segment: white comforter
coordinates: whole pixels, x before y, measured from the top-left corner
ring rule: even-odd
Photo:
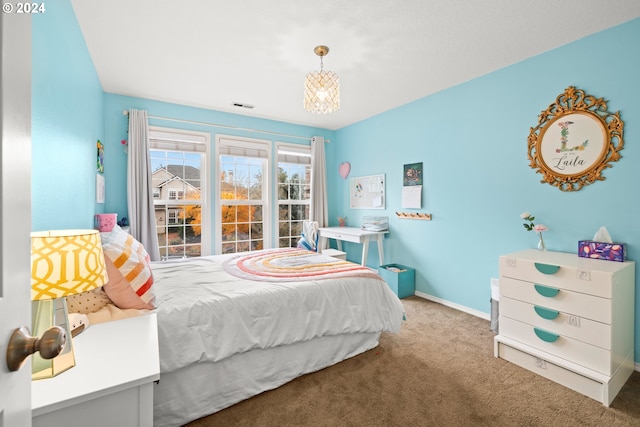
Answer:
[[[159,332],[161,372],[169,372],[200,361],[218,361],[234,354],[257,348],[267,348],[328,335],[361,332],[398,332],[404,315],[402,303],[381,278],[354,277],[279,283],[239,279],[222,270],[222,261],[229,256],[211,256],[176,262],[153,263]]]

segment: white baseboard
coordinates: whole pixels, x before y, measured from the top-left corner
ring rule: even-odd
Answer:
[[[468,307],[453,303],[449,301],[435,297],[425,293],[419,291],[415,291],[415,295],[422,298],[439,303],[441,304],[455,309],[475,316],[490,321],[491,318],[489,314],[476,310],[472,309]]]
[[[483,319],[490,321],[492,315],[472,309],[468,307],[464,306],[439,298],[433,296],[419,291],[415,291],[415,296],[429,300],[455,309]],[[635,371],[640,372],[640,363],[635,363]]]

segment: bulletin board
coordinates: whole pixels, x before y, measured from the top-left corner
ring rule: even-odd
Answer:
[[[350,208],[355,209],[385,209],[385,175],[382,174],[359,177],[352,177],[350,180]]]

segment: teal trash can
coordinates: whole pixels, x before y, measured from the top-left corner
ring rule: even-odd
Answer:
[[[415,291],[415,269],[399,264],[387,264],[379,267],[379,274],[385,281],[399,298],[403,298],[414,295]]]

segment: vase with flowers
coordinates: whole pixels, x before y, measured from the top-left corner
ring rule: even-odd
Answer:
[[[539,238],[538,246],[538,250],[545,251],[546,249],[545,243],[543,237],[543,232],[548,231],[548,227],[543,224],[534,224],[535,217],[529,212],[525,212],[520,215],[521,219],[527,221],[523,225],[527,231],[535,231]]]

